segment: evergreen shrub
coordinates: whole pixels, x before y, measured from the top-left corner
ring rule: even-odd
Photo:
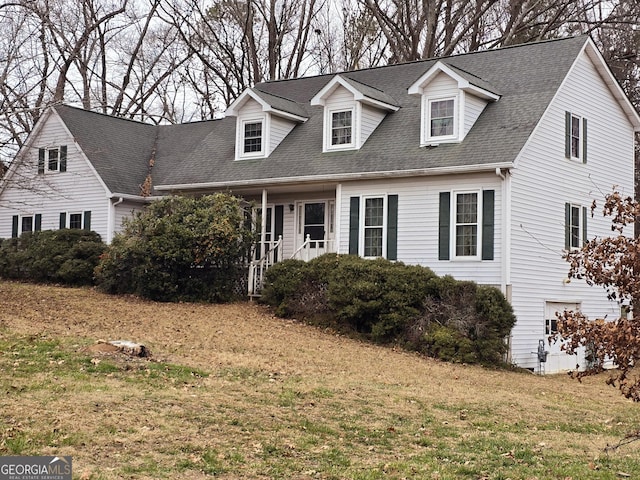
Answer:
[[[512,308],[498,289],[488,286],[480,286],[473,282],[456,280],[450,276],[437,277],[429,268],[388,261],[383,259],[367,260],[351,255],[326,254],[307,263],[296,260],[287,260],[267,270],[262,301],[274,307],[277,315],[297,318],[315,324],[357,334],[380,343],[393,343],[443,360],[470,363],[500,363],[506,350],[505,340],[515,323]]]
[[[57,283],[76,286],[83,285],[89,285],[93,283],[93,273],[101,255],[107,247],[102,241],[100,235],[95,232],[75,229],[61,229],[32,232],[25,232],[17,238],[5,239],[0,244],[0,277],[42,283]]]
[[[228,194],[216,194],[196,198],[177,196],[168,197],[154,202],[125,223],[123,232],[115,237],[96,270],[99,289],[109,293],[129,293],[157,301],[192,301],[219,302],[232,300],[239,295],[239,283],[247,275],[246,266],[251,246],[255,240],[255,235],[246,223],[240,200]]]

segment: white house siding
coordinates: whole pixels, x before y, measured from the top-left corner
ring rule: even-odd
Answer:
[[[467,134],[474,124],[486,106],[487,105],[487,101],[473,95],[464,93],[464,128],[463,137]]]
[[[123,229],[123,220],[132,218],[135,213],[140,212],[145,208],[144,204],[137,203],[128,201],[125,201],[114,206],[114,223],[113,225],[114,233],[120,233]]]
[[[424,95],[428,97],[435,97],[458,96],[459,91],[457,82],[447,74],[440,72],[433,79],[426,87],[424,90]]]
[[[581,303],[583,312],[592,318],[605,316],[616,317],[619,313],[619,305],[608,302],[601,287],[589,287],[582,281],[562,282],[567,277],[568,265],[561,257],[564,246],[564,215],[565,201],[589,207],[594,199],[602,204],[603,196],[615,185],[628,195],[633,195],[633,134],[631,126],[588,58],[582,55],[559,91],[518,160],[512,176],[512,245],[511,256],[512,302],[518,321],[513,331],[512,346],[512,360],[520,366],[537,368],[536,351],[539,339],[546,339],[544,328],[545,302]],[[565,158],[565,110],[588,118],[588,160],[586,164]],[[551,353],[546,364],[546,372],[552,372],[575,367],[575,359],[558,352],[558,345],[546,346]],[[603,218],[599,207],[594,218],[588,218],[588,237],[610,234],[609,220]]]
[[[59,117],[53,111],[36,137],[29,139],[30,147],[26,147],[22,161],[6,188],[0,195],[0,237],[7,238],[12,234],[12,215],[42,215],[41,230],[59,229],[60,212],[73,213],[80,213],[91,210],[91,229],[99,233],[104,240],[107,236],[109,200],[105,189],[68,133]],[[67,145],[67,172],[50,172],[45,170],[45,174],[38,175],[38,149]],[[20,187],[25,183],[14,179],[30,179],[34,188],[26,189]]]
[[[502,249],[501,242],[502,198],[501,179],[493,173],[421,177],[390,180],[350,182],[342,184],[341,208],[338,217],[340,224],[339,253],[349,252],[349,219],[350,197],[365,195],[369,196],[398,194],[398,204],[397,260],[410,264],[417,264],[430,267],[438,275],[449,274],[460,280],[471,280],[479,283],[499,286],[501,282],[501,269]],[[439,193],[445,191],[453,192],[464,190],[491,190],[495,191],[494,217],[495,221],[494,248],[494,261],[471,260],[438,260]]]
[[[270,135],[269,148],[268,155],[270,155],[273,151],[289,133],[293,129],[296,124],[295,123],[281,118],[271,114],[270,121]]]
[[[383,120],[385,116],[385,112],[373,107],[363,104],[361,110],[361,122],[360,141],[360,145],[364,144],[371,134]]]

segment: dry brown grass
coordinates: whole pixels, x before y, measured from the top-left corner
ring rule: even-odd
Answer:
[[[130,297],[105,296],[91,290],[0,283],[0,394],[4,395],[0,419],[0,454],[72,454],[77,478],[204,478],[213,474],[222,478],[471,478],[616,478],[617,472],[640,476],[639,449],[636,442],[607,455],[602,451],[640,423],[640,410],[597,377],[578,383],[565,376],[542,376],[443,363],[360,342],[275,317],[256,304],[211,305],[151,303]],[[87,353],[82,349],[100,339],[143,342],[153,353],[153,362]],[[18,351],[51,341],[59,354],[46,353],[46,362],[34,354],[33,367]],[[172,365],[188,367],[186,376],[156,375],[150,367],[162,366],[168,373]],[[88,369],[82,359],[112,367],[103,371]]]

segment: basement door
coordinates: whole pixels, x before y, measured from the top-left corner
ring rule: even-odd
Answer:
[[[582,308],[580,303],[550,302],[546,302],[545,307],[544,337],[545,349],[549,352],[545,368],[546,373],[554,373],[566,371],[573,371],[584,368],[584,353],[579,351],[577,355],[568,355],[561,350],[562,342],[558,341],[554,342],[549,342],[549,336],[557,332],[557,322],[558,318],[555,312],[564,312],[565,310],[578,311]]]

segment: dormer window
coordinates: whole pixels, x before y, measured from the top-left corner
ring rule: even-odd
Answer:
[[[262,121],[256,122],[244,122],[244,154],[261,154],[263,142],[262,141],[262,134],[263,130],[262,125]]]
[[[251,88],[242,93],[227,109],[226,116],[236,116],[236,123],[235,160],[267,158],[278,146],[298,123],[305,122],[308,118],[306,113],[300,105],[290,100]]]
[[[389,112],[397,111],[399,107],[395,100],[382,91],[353,79],[336,74],[310,101],[311,106],[324,106],[323,121],[323,152],[329,152],[341,150],[356,150],[360,149]]]
[[[352,145],[353,141],[352,138],[352,110],[348,110],[344,111],[337,111],[331,112],[331,147],[338,146],[343,147]]]
[[[462,142],[487,105],[491,102],[499,100],[500,96],[490,84],[471,73],[439,61],[430,68],[408,88],[408,93],[412,95],[421,96],[421,124],[420,145],[424,146],[435,145],[442,143],[453,143]]]
[[[450,99],[430,100],[428,109],[430,117],[428,122],[430,130],[429,137],[433,138],[438,137],[450,137],[455,135],[455,100],[451,97]]]

